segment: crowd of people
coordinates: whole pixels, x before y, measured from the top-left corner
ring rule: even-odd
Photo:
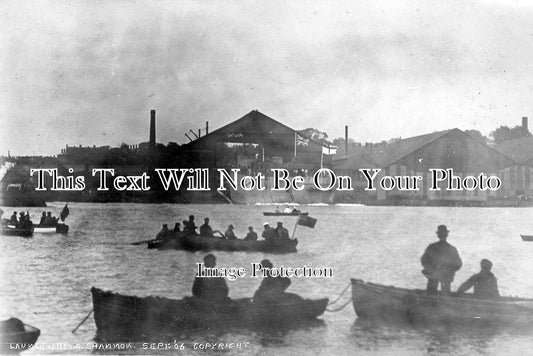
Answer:
[[[439,225],[436,231],[439,241],[431,244],[427,247],[421,259],[421,263],[424,268],[421,272],[428,278],[426,293],[432,295],[437,295],[439,292],[438,288],[440,284],[440,294],[443,295],[460,296],[472,288],[474,297],[481,299],[489,299],[498,298],[499,294],[496,276],[491,271],[493,263],[487,259],[482,259],[480,264],[481,268],[480,272],[473,275],[458,288],[456,292],[451,293],[451,284],[454,280],[455,274],[462,266],[462,261],[456,248],[446,241],[450,232],[445,225]]]
[[[197,228],[194,215],[190,215],[188,220],[184,220],[182,223],[176,222],[173,230],[169,229],[167,224],[162,224],[162,230],[156,235],[156,240],[166,241],[184,236],[189,236],[193,235],[205,237],[217,238],[229,240],[239,240],[235,233],[235,226],[230,223],[224,233],[219,230],[214,230],[210,225],[210,221],[208,217],[204,218],[204,223]],[[282,222],[278,222],[276,228],[270,227],[269,222],[264,222],[262,236],[266,241],[273,241],[286,240],[290,239],[288,230],[284,227]],[[248,231],[243,240],[248,241],[258,241],[258,234],[254,230],[253,226],[249,226]]]

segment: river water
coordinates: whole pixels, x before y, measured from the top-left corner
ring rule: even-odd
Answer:
[[[0,239],[0,307],[1,319],[14,316],[41,329],[38,345],[23,354],[87,354],[100,351],[91,350],[96,328],[92,316],[73,335],[72,330],[92,308],[90,290],[92,286],[125,294],[143,296],[154,295],[177,299],[190,295],[197,262],[201,262],[204,253],[147,250],[145,246],[132,246],[131,242],[153,238],[164,222],[171,226],[194,213],[198,226],[205,216],[210,217],[212,227],[222,230],[230,223],[235,224],[237,237],[243,238],[250,224],[260,233],[264,219],[261,211],[272,210],[272,206],[214,205],[87,204],[72,203],[67,221],[71,228],[68,235],[35,233],[32,238],[4,236]],[[436,240],[436,225],[446,224],[450,231],[449,242],[457,247],[464,262],[462,269],[457,273],[453,288],[479,270],[479,260],[489,257],[494,263],[493,271],[498,278],[500,294],[533,298],[533,243],[521,242],[520,233],[533,234],[533,208],[381,207],[353,206],[300,206],[319,221],[314,229],[299,226],[295,234],[299,240],[298,253],[283,255],[235,252],[215,252],[218,266],[246,268],[248,276],[229,283],[231,298],[252,296],[261,280],[250,277],[250,264],[268,258],[276,265],[330,267],[335,275],[331,278],[293,278],[289,290],[308,298],[335,298],[348,285],[351,278],[411,288],[425,288],[425,278],[421,275],[420,257],[427,245]],[[521,354],[533,348],[532,328],[515,330],[503,329],[463,330],[419,329],[380,325],[366,325],[358,321],[350,303],[346,308],[334,313],[326,312],[319,323],[292,330],[234,330],[212,334],[200,332],[176,340],[184,345],[185,350],[169,352],[180,354],[208,354],[221,352],[194,349],[205,343],[241,343],[241,349],[227,349],[224,354],[340,354],[382,355],[442,353],[465,354]],[[126,354],[169,354],[155,345],[136,344],[136,349],[107,352]],[[281,219],[292,233],[295,221],[293,217]],[[59,214],[63,203],[51,203],[47,209]],[[33,207],[30,212],[35,222],[42,210]],[[351,295],[347,292],[337,305],[349,300]],[[17,208],[2,208],[9,215]]]

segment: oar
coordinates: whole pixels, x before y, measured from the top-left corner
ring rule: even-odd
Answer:
[[[145,243],[154,242],[152,241],[157,241],[157,239],[151,239],[149,240],[145,240],[132,243],[130,244],[133,245],[140,245]]]
[[[83,320],[72,330],[73,335],[77,330],[89,317],[93,312],[94,309],[91,309],[91,310]]]

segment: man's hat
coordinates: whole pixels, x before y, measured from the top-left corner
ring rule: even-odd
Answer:
[[[277,225],[282,225],[282,222],[277,222]]]
[[[227,227],[232,229],[235,227],[231,224]]]
[[[444,232],[449,232],[449,231],[446,226],[447,225],[439,225],[437,229],[437,233]]]

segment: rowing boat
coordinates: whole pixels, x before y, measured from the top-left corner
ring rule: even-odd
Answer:
[[[18,353],[28,349],[34,345],[40,334],[40,330],[37,328],[23,323],[18,319],[12,318],[1,322],[0,323],[0,354],[7,354]]]
[[[147,243],[149,249],[158,249],[162,250],[173,249],[192,251],[241,251],[254,252],[277,253],[281,254],[297,252],[296,247],[298,243],[298,239],[274,240],[263,240],[255,241],[239,239],[234,240],[230,240],[214,237],[209,237],[197,235],[188,235],[171,239],[166,241],[158,240]]]
[[[65,224],[59,223],[57,224],[52,226],[42,225],[34,225],[34,232],[39,233],[60,233],[64,234],[69,232],[69,226]]]
[[[30,227],[18,228],[12,225],[2,225],[0,230],[2,235],[15,236],[20,236],[27,237],[32,236],[34,231],[34,227],[32,226]]]
[[[450,323],[508,325],[516,324],[520,325],[533,323],[533,300],[529,299],[510,297],[501,297],[497,299],[476,299],[470,294],[465,294],[460,297],[450,296],[435,296],[427,295],[425,290],[400,288],[367,282],[357,279],[351,279],[353,305],[358,318],[378,320],[406,322],[411,324],[422,323]]]
[[[188,297],[178,300],[156,297],[148,297],[126,296],[92,287],[91,292],[92,296],[95,322],[97,329],[96,340],[101,341],[128,341],[161,340],[188,332],[197,332],[201,330],[224,330],[229,327],[274,326],[278,328],[282,325],[293,325],[307,321],[314,320],[324,312],[328,302],[327,298],[315,300],[303,299],[299,298],[288,300],[284,303],[267,305],[254,303],[250,298],[231,300],[225,303],[219,304],[210,303],[194,297]]]
[[[308,214],[308,212],[302,212],[296,211],[298,212],[292,212],[288,213],[282,212],[263,212],[263,215],[266,216],[307,216]]]
[[[521,233],[521,237],[523,241],[533,241],[533,235],[522,235]]]

